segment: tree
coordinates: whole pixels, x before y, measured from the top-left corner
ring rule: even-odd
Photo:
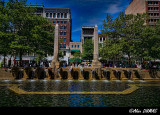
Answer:
[[[141,47],[142,46],[137,44],[141,43],[141,34],[144,29],[145,28],[144,23],[147,17],[146,14],[139,14],[135,15],[129,14],[131,15],[125,15],[123,12],[119,14],[119,16],[114,19],[113,18],[112,16],[108,15],[106,16],[106,20],[103,21],[102,29],[102,33],[107,35],[108,37],[112,39],[111,46],[109,50],[114,50],[112,53],[113,55],[111,56],[116,57],[117,53],[119,52],[120,54],[127,55],[128,57],[129,65],[131,65],[131,59],[136,58],[138,57],[134,54],[140,54],[139,49],[144,49]],[[114,47],[118,47],[116,48],[114,49]],[[107,51],[109,52],[111,51]],[[108,55],[107,53],[106,55]],[[115,52],[116,51],[118,52]],[[113,56],[114,55],[116,56]]]
[[[83,51],[81,55],[82,59],[87,60],[92,60],[93,58],[93,43],[92,39],[87,39],[86,37],[84,44],[82,45],[83,47]]]
[[[10,16],[8,14],[8,10],[6,6],[5,8],[5,4],[4,0],[2,1],[0,1],[0,21],[1,19],[0,24],[0,45],[1,43],[0,48],[0,55],[1,53],[4,57],[4,67],[5,65],[5,58],[8,54],[12,54],[12,50],[10,48],[10,44],[13,37],[13,34],[9,31],[11,30],[10,23]]]
[[[74,62],[78,62],[79,61],[81,56],[79,51],[76,51],[73,55],[73,59],[72,57],[73,61]]]
[[[117,41],[116,43],[114,39],[108,39],[108,37],[104,43],[104,45],[99,48],[99,53],[102,60],[113,60],[113,64],[115,64],[115,61],[120,58],[122,57],[122,47],[120,43],[118,42],[121,40],[117,39],[116,41]]]
[[[144,55],[143,56],[144,60],[149,60],[147,61],[159,59],[160,57],[160,44],[159,46],[160,42],[160,32],[159,34],[160,30],[160,26],[158,25],[155,27],[150,27],[148,26],[143,30],[141,40],[142,44],[141,44],[143,48]]]
[[[35,26],[33,29],[32,31],[31,29],[31,37],[32,39],[30,41],[30,46],[33,48],[29,51],[33,52],[38,55],[42,56],[46,56],[46,54],[52,55],[53,53],[53,49],[54,39],[53,41],[54,35],[54,27],[50,25],[37,25],[39,26]]]
[[[10,45],[10,47],[16,51],[16,54],[19,54],[20,60],[20,67],[22,63],[22,55],[23,55],[28,52],[33,52],[39,55],[44,55],[51,52],[52,49],[52,51],[54,50],[50,47],[53,47],[51,43],[53,43],[53,33],[54,27],[50,25],[50,23],[47,19],[40,16],[38,16],[35,14],[36,10],[35,8],[28,6],[24,5],[25,1],[23,0],[20,2],[17,0],[13,1],[15,2],[8,2],[6,6],[9,10],[10,22],[11,27],[12,27],[11,31],[14,35],[14,39],[12,41]]]

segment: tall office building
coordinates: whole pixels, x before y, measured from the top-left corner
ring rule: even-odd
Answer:
[[[71,40],[71,36],[72,24],[71,13],[70,8],[47,8],[41,5],[37,6],[39,5],[34,6],[37,7],[37,11],[36,14],[39,15],[40,15],[47,18],[53,25],[58,24],[59,24],[59,38],[61,42],[59,45],[59,46],[62,50],[63,48],[66,49],[64,48],[69,47],[69,44]]]
[[[146,24],[151,25],[155,25],[155,23],[157,23],[160,19],[160,0],[132,0],[127,8],[126,7],[125,14],[132,14],[136,15],[138,13],[147,13],[149,17],[149,20],[146,21]]]
[[[37,9],[37,10],[36,14],[40,16],[42,16],[46,18],[54,25],[58,24],[59,26],[59,31],[58,35],[59,35],[58,37],[60,42],[59,45],[60,50],[63,51],[64,57],[63,59],[60,59],[66,61],[68,64],[68,60],[70,52],[70,48],[71,36],[72,24],[71,13],[70,8],[49,8],[45,7],[42,5],[32,5],[34,6],[30,5],[33,7],[36,7]],[[52,60],[52,56],[47,56],[48,60]]]

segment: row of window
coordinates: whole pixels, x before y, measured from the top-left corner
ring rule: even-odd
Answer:
[[[46,13],[46,17],[55,18],[67,18],[67,13]]]
[[[149,16],[159,16],[159,13],[148,13]]]
[[[53,24],[57,23],[58,24],[67,24],[67,21],[55,21],[54,19]]]
[[[65,32],[60,32],[60,35],[63,36],[64,35],[65,37],[67,33]]]
[[[153,11],[158,11],[159,9],[159,7],[148,7],[149,12],[150,11],[155,10]]]
[[[72,45],[72,48],[79,48],[79,45]]]
[[[63,29],[66,30],[68,28],[65,26],[60,26],[60,29],[63,30]]]
[[[159,19],[149,19],[149,22],[159,22]]]
[[[61,42],[66,42],[66,38],[62,39],[64,38],[61,38]]]
[[[153,4],[158,5],[158,1],[148,1],[149,6],[150,5]]]
[[[106,38],[99,37],[99,41],[102,42],[106,40]]]
[[[60,48],[66,48],[66,44],[60,44]]]

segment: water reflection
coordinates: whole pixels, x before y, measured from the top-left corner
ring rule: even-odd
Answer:
[[[127,80],[127,82],[131,83],[135,82],[131,80]]]
[[[140,80],[138,81],[141,82],[146,82],[148,81]]]
[[[70,100],[69,106],[74,107],[107,107],[107,103],[105,103],[106,101],[106,99],[104,103],[104,99],[103,96],[91,95],[93,96],[89,95],[85,95],[73,94],[75,95],[70,95],[69,101]]]
[[[160,93],[156,93],[160,91],[160,86],[150,87],[148,86],[140,86],[139,89],[132,93],[127,95],[100,95],[102,94],[96,95],[82,95],[78,94],[58,95],[19,95],[14,93],[9,90],[7,85],[12,84],[19,84],[20,88],[26,91],[65,91],[74,92],[95,91],[122,91],[125,89],[129,88],[128,84],[158,84],[160,85],[160,82],[140,81],[124,81],[120,82],[110,81],[104,80],[106,81],[95,81],[97,82],[89,81],[57,81],[48,81],[44,80],[38,81],[32,80],[20,81],[14,80],[16,81],[2,80],[0,84],[7,86],[7,87],[0,87],[0,107],[5,106],[26,106],[33,107],[37,106],[62,107],[108,107],[114,106],[119,107],[126,107],[130,106],[137,107],[145,107],[146,105],[151,107],[156,106],[160,106]]]
[[[6,82],[10,82],[10,80],[2,80],[2,81],[8,83]]]
[[[103,82],[104,82],[108,83],[112,81],[107,80],[103,80]]]

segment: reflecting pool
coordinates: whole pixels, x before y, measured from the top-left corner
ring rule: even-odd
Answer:
[[[106,80],[102,81],[84,81],[86,80],[79,81],[69,80],[71,81],[50,80],[52,81],[42,80],[25,80],[27,81],[20,80],[16,80],[12,81],[8,80],[3,80],[1,81],[0,82],[0,107],[160,107],[160,81],[130,81],[132,80],[124,81],[110,81]],[[55,94],[53,93],[58,92]],[[16,93],[19,92],[21,93]],[[37,92],[39,93],[34,93]]]

